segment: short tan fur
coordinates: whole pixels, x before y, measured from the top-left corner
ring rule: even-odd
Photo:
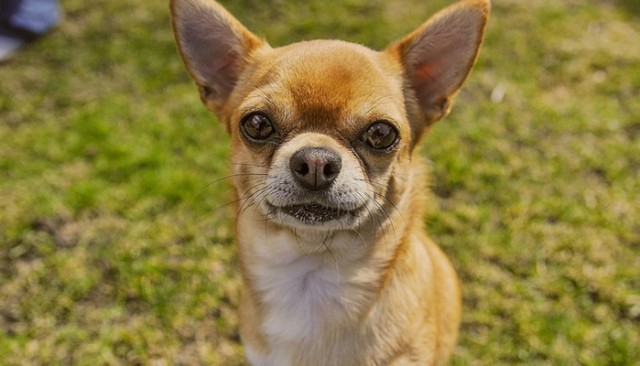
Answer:
[[[244,286],[240,306],[240,331],[248,361],[253,365],[438,365],[446,361],[454,348],[461,316],[461,296],[456,274],[444,253],[424,234],[423,219],[427,183],[422,161],[414,148],[431,125],[449,113],[452,100],[473,67],[482,41],[490,8],[488,0],[466,0],[444,9],[411,33],[381,52],[347,42],[332,40],[307,41],[275,48],[253,34],[214,0],[171,0],[172,25],[183,61],[197,85],[203,103],[222,120],[231,136],[231,156],[235,190],[238,200],[237,238]]]

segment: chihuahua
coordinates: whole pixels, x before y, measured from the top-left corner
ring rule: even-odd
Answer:
[[[274,48],[246,28],[224,8],[212,0],[171,0],[172,23],[179,51],[206,107],[216,114],[230,134],[233,181],[237,198],[237,237],[243,286],[239,309],[240,333],[247,358],[252,365],[288,366],[319,365],[438,365],[447,360],[455,344],[461,317],[461,295],[455,271],[441,250],[423,232],[426,177],[416,146],[433,123],[448,114],[453,97],[471,71],[483,38],[490,9],[489,0],[466,0],[442,10],[410,34],[380,52],[356,44],[334,40],[312,40]]]

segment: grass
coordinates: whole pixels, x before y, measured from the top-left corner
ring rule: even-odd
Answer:
[[[215,181],[227,175],[227,137],[213,116],[202,107],[175,51],[165,2],[108,1],[99,6],[78,0],[62,0],[66,18],[58,30],[0,68],[0,347],[1,365],[176,364],[244,365],[237,332],[238,272],[229,202],[229,183]],[[449,117],[435,127],[420,151],[430,157],[434,193],[427,221],[430,233],[449,254],[463,282],[465,309],[460,339],[452,365],[640,365],[640,49],[640,10],[635,0],[604,1],[496,0],[481,57]],[[277,45],[308,38],[341,38],[380,48],[413,28],[448,1],[340,0],[328,7],[323,1],[223,1],[250,28]]]

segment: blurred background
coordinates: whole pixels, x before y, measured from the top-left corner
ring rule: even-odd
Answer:
[[[216,119],[202,105],[174,47],[166,1],[103,1],[61,0],[63,19],[51,33],[26,47],[0,68],[0,365],[86,365],[244,365],[236,315],[240,283],[234,242],[233,215],[227,205],[232,199],[227,166],[228,137]],[[451,364],[458,365],[640,365],[640,14],[639,0],[495,0],[486,40],[476,66],[447,119],[437,124],[418,152],[430,158],[433,193],[427,221],[429,231],[449,256],[462,279],[465,310],[459,343]],[[384,0],[294,1],[221,0],[251,30],[276,46],[312,38],[341,38],[379,49],[408,32],[451,1]]]

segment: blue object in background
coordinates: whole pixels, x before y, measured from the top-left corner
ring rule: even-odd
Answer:
[[[16,28],[37,34],[43,34],[52,28],[57,24],[60,17],[60,12],[57,0],[2,0],[0,3],[0,24],[9,27]]]
[[[57,0],[0,0],[0,61],[4,61],[10,57],[26,43],[33,40],[49,31],[59,22],[60,16],[60,10]]]

